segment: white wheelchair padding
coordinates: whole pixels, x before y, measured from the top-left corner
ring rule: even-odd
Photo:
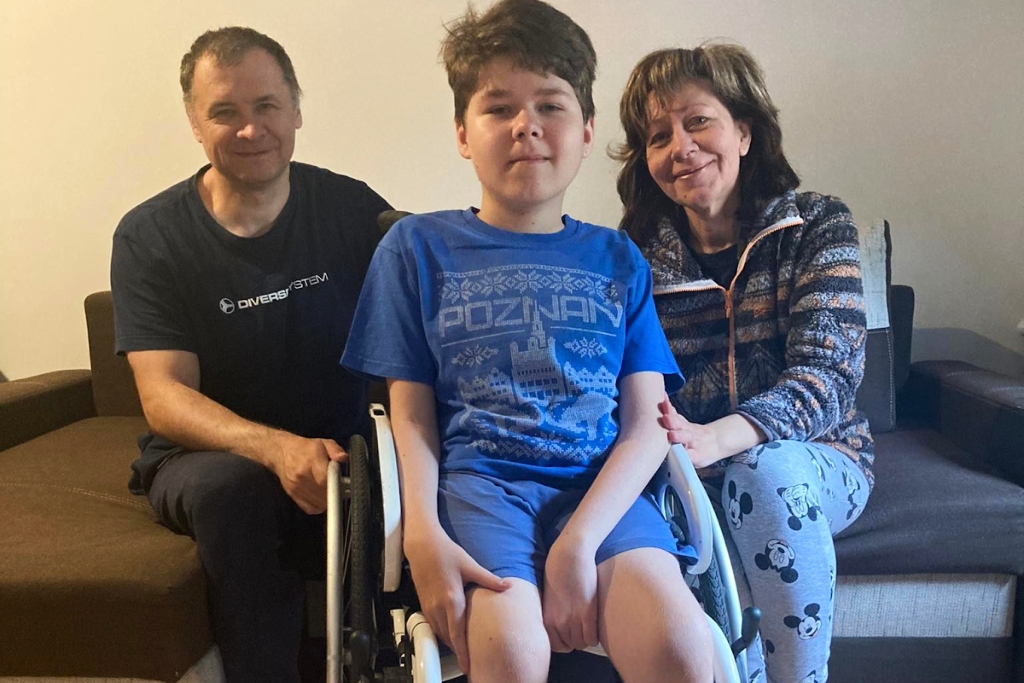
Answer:
[[[683,446],[676,444],[670,448],[664,462],[654,477],[654,491],[659,508],[667,512],[666,497],[669,490],[673,490],[680,500],[685,514],[687,540],[694,548],[697,554],[697,562],[687,567],[685,571],[696,576],[708,570],[712,557],[712,547],[706,540],[713,538],[712,509],[703,486]]]
[[[712,636],[714,654],[713,661],[713,677],[714,683],[740,683],[740,675],[737,667],[728,664],[735,660],[728,640],[715,620],[707,616],[708,625]]]
[[[383,591],[392,592],[397,591],[401,578],[403,560],[402,545],[401,504],[397,457],[390,421],[383,405],[376,403],[370,405],[370,413],[375,425],[383,509],[384,538],[383,581]]]

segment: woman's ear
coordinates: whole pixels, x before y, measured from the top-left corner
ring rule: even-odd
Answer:
[[[736,123],[740,133],[740,144],[739,153],[741,157],[745,156],[749,150],[751,142],[751,129],[750,122],[747,118],[742,120],[737,120]]]

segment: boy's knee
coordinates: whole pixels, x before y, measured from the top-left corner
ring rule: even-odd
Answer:
[[[478,641],[482,646],[471,651],[471,680],[475,683],[542,683],[547,681],[551,655],[550,644],[543,628],[526,631],[518,631],[508,628],[492,634],[482,634]]]
[[[713,675],[711,638],[705,624],[693,624],[694,628],[681,628],[677,630],[668,630],[658,633],[653,629],[645,636],[645,640],[635,652],[629,663],[624,665],[620,673],[625,683],[650,683],[654,682],[677,683],[712,683]]]
[[[471,589],[469,596],[468,620],[471,679],[474,683],[503,682],[542,683],[547,680],[551,654],[550,643],[544,628],[539,593],[534,585],[522,579],[511,579],[512,586],[502,593],[495,593],[481,589]]]

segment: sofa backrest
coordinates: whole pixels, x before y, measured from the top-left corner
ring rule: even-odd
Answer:
[[[109,290],[90,294],[85,301],[85,308],[90,350],[93,395],[97,416],[141,416],[143,412],[129,364],[124,357],[116,355],[114,351],[114,331],[112,298]]]
[[[862,272],[868,319],[864,378],[857,394],[857,407],[867,415],[873,433],[883,433],[894,430],[896,422],[896,395],[908,376],[914,305],[914,292],[909,286],[891,285],[891,254],[892,250],[890,228],[887,221],[877,221],[869,226],[862,226],[860,231]]]

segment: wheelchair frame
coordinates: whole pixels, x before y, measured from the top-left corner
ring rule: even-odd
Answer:
[[[332,461],[328,468],[327,565],[327,683],[393,681],[436,683],[462,675],[452,655],[442,657],[435,634],[423,615],[404,604],[391,609],[389,619],[383,613],[384,596],[396,593],[402,584],[403,566],[401,510],[397,458],[389,420],[382,404],[371,404],[370,415],[374,423],[372,451],[361,437],[354,437],[349,448],[349,477],[342,476],[338,463]],[[699,594],[708,618],[714,645],[714,679],[716,683],[738,683],[747,680],[745,648],[755,639],[760,613],[754,607],[742,612],[725,538],[706,492],[683,447],[674,444],[650,486],[664,515],[697,551],[697,563],[682,568],[689,586]],[[379,675],[375,658],[380,646],[374,641],[381,636],[381,620],[390,622],[391,638],[385,648],[394,648],[398,665]],[[367,536],[375,530],[384,536],[381,549],[375,553]],[[350,623],[347,640],[343,588],[349,587]],[[376,461],[378,480],[374,482],[372,462]],[[604,656],[601,646],[587,650]]]

